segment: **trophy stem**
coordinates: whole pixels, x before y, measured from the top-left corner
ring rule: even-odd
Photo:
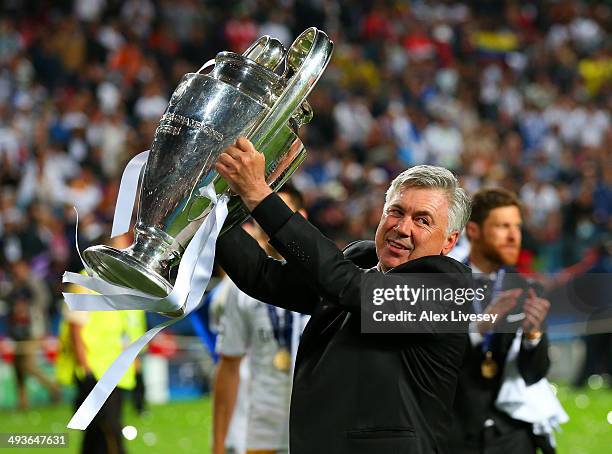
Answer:
[[[137,224],[135,230],[136,234],[134,244],[125,249],[121,250],[106,246],[94,246],[87,249],[83,252],[83,259],[100,277],[110,282],[162,297],[168,295],[172,289],[169,277],[170,266],[176,259],[180,258],[180,254],[177,250],[176,243],[169,235],[153,227],[145,227],[141,224]]]
[[[178,246],[175,246],[176,243],[173,238],[166,233],[154,227],[145,226],[139,222],[135,227],[135,242],[125,251],[147,269],[158,274],[168,280],[170,267],[173,261],[180,258],[180,254],[177,250]]]

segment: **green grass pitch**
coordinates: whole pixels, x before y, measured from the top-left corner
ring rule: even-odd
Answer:
[[[141,416],[136,415],[130,405],[126,403],[124,415],[124,424],[133,426],[138,430],[135,440],[124,441],[129,454],[151,454],[206,453],[210,452],[210,443],[212,419],[211,414],[211,401],[208,397],[193,401],[175,402],[162,405],[150,405],[147,412]],[[563,426],[563,432],[557,435],[559,454],[597,454],[611,452],[612,440],[612,389],[593,389],[576,390],[566,387],[559,387],[558,396],[572,420]],[[35,408],[26,412],[0,410],[0,432],[27,433],[58,432],[68,432],[70,446],[66,449],[19,449],[12,452],[33,453],[51,452],[58,454],[78,453],[82,433],[64,428],[72,413],[71,406],[64,404],[56,406],[48,406]]]

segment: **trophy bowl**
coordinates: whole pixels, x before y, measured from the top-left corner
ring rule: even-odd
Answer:
[[[301,33],[287,51],[278,40],[265,36],[259,39],[241,55],[230,52],[221,52],[197,72],[186,74],[176,88],[156,130],[147,163],[140,182],[140,192],[133,244],[122,250],[103,245],[90,246],[83,253],[83,260],[100,277],[109,282],[163,297],[171,292],[170,270],[178,264],[189,242],[212,208],[210,200],[203,195],[203,189],[212,183],[218,195],[229,194],[228,184],[213,170],[218,156],[240,136],[246,136],[266,158],[266,179],[272,189],[277,190],[285,183],[305,158],[307,152],[297,134],[300,126],[311,120],[313,113],[306,99],[332,57],[333,43],[324,32],[312,27]],[[228,204],[229,213],[222,232],[247,220],[249,213],[237,196],[232,196]]]

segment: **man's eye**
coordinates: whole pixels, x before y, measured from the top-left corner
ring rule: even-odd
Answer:
[[[387,212],[388,215],[393,216],[401,216],[401,214],[400,210],[394,209],[389,209]]]
[[[418,217],[414,220],[418,223],[424,225],[428,225],[430,224],[428,219],[424,217]]]

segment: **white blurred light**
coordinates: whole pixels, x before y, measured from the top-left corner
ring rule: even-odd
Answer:
[[[576,396],[575,401],[576,406],[581,409],[582,409],[586,408],[589,404],[590,401],[588,396],[584,394],[579,394],[581,395]]]
[[[559,361],[562,355],[561,350],[558,346],[554,345],[551,345],[549,349],[549,359],[554,362]]]
[[[154,446],[157,442],[157,437],[155,433],[151,432],[147,432],[143,434],[143,442],[148,446]]]
[[[609,411],[607,415],[607,419],[608,423],[612,425],[612,411]]]
[[[122,429],[122,433],[125,438],[130,441],[135,439],[138,433],[137,429],[133,426],[126,426]]]
[[[591,389],[596,390],[597,390],[603,387],[604,381],[603,377],[600,375],[591,375],[588,379],[588,385]]]

